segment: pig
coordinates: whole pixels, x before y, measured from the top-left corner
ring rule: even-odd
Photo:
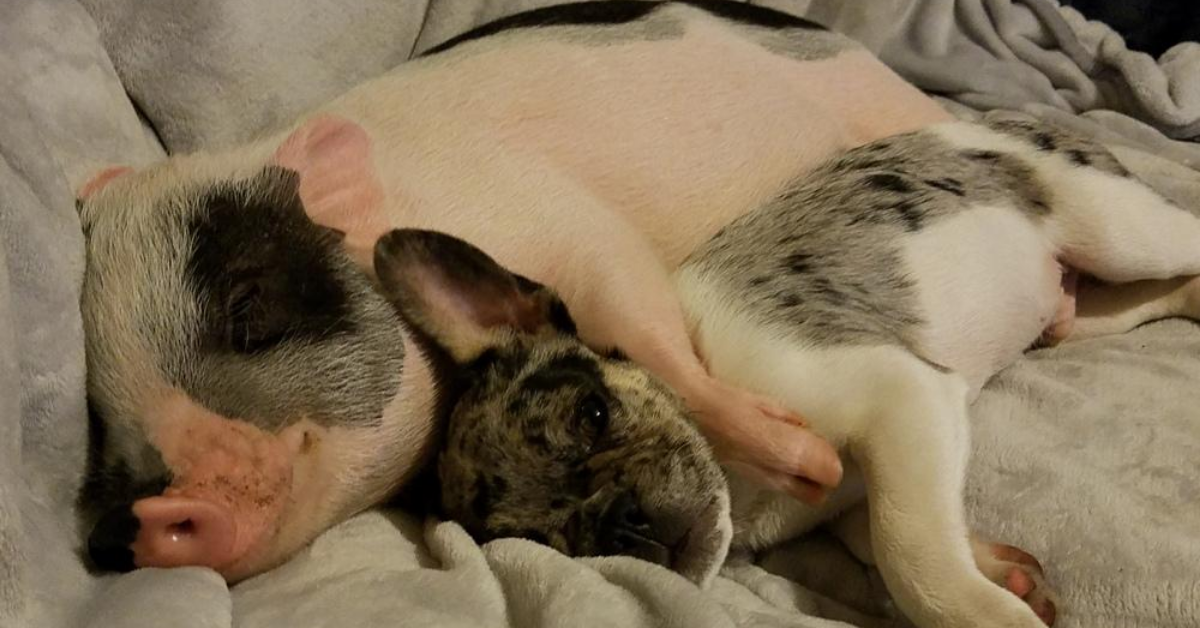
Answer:
[[[846,457],[846,479],[824,504],[814,508],[731,474],[722,482],[713,452],[697,434],[686,405],[644,367],[591,349],[558,320],[571,316],[545,304],[547,287],[525,287],[483,252],[456,240],[438,245],[445,255],[428,255],[428,241],[452,236],[394,230],[376,245],[376,276],[404,319],[446,350],[464,383],[452,408],[436,469],[441,514],[459,521],[478,540],[520,536],[573,555],[626,554],[661,564],[701,583],[711,578],[730,548],[757,551],[827,523],[857,557],[876,566],[899,609],[919,627],[1011,628],[1053,625],[1059,611],[1037,559],[1017,548],[987,542],[968,533],[962,500],[969,441],[968,407],[988,379],[1037,341],[1063,342],[1126,331],[1146,321],[1175,315],[1200,320],[1200,218],[1172,204],[1132,177],[1106,149],[1062,129],[1008,116],[983,124],[945,123],[867,144],[828,161],[710,238],[673,275],[697,350],[714,376],[775,398],[804,417]],[[480,299],[492,310],[528,315],[472,316]]]
[[[582,341],[599,352],[619,351],[683,398],[719,460],[745,477],[803,500],[820,500],[844,472],[835,448],[806,428],[803,418],[764,395],[713,376],[695,352],[669,273],[720,228],[774,196],[798,175],[840,150],[951,119],[943,109],[849,39],[785,14],[734,2],[612,2],[560,6],[518,15],[471,32],[352,90],[280,131],[232,149],[178,156],[141,170],[109,169],[81,188],[80,213],[88,260],[81,297],[95,445],[80,507],[90,558],[103,569],[208,565],[233,583],[282,563],[327,527],[396,494],[428,460],[455,383],[446,361],[422,333],[407,325],[378,290],[373,257],[375,241],[395,227],[434,229],[473,242],[517,275],[560,294]]]

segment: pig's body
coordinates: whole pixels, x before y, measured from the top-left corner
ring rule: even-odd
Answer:
[[[236,211],[216,220],[215,202],[255,211],[305,211],[315,222],[342,231],[351,256],[366,270],[375,239],[393,226],[433,228],[471,241],[512,269],[556,288],[572,311],[582,337],[594,346],[619,348],[685,396],[725,461],[796,468],[818,450],[797,445],[797,427],[764,416],[738,423],[761,402],[711,380],[692,351],[668,271],[722,226],[777,193],[785,183],[841,149],[948,118],[943,111],[865,52],[840,37],[753,7],[711,4],[724,18],[685,4],[604,3],[605,9],[562,21],[554,28],[518,28],[464,42],[360,86],[280,135],[224,153],[176,157],[165,164],[94,186],[80,216],[89,235],[89,269],[82,300],[89,339],[90,395],[108,433],[97,459],[101,475],[124,485],[91,492],[111,500],[96,506],[104,524],[92,532],[93,555],[114,544],[121,553],[114,566],[206,564],[235,580],[276,565],[329,525],[386,497],[416,469],[428,448],[435,420],[439,385],[424,354],[379,301],[321,246],[290,257],[285,249],[299,236],[323,243],[303,225],[258,224]],[[321,299],[285,304],[289,287],[308,291],[314,277],[335,287],[341,310],[323,312]],[[747,458],[736,444],[756,434],[767,446]],[[295,333],[298,322],[324,318],[330,325]],[[221,243],[207,259],[197,257],[205,237]],[[812,474],[835,482],[841,469],[827,467]],[[264,167],[273,163],[300,174],[291,179]]]
[[[387,223],[435,228],[478,243],[505,264],[531,276],[553,279],[554,268],[581,263],[594,273],[593,260],[579,257],[581,245],[598,254],[630,244],[600,234],[626,233],[631,226],[671,269],[721,227],[765,201],[802,172],[845,148],[949,118],[933,101],[899,79],[868,52],[851,47],[822,59],[793,58],[773,53],[752,39],[732,36],[725,24],[693,7],[673,5],[651,19],[691,21],[680,39],[631,42],[608,46],[576,44],[549,33],[541,38],[513,32],[510,43],[468,42],[354,90],[322,110],[355,120],[374,140],[375,167],[386,175]],[[795,37],[835,37],[823,32],[801,31]],[[379,106],[380,97],[395,105],[394,111]],[[555,264],[544,255],[553,250],[560,257]]]

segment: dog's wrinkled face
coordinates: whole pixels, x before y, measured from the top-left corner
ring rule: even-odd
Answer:
[[[437,469],[443,514],[461,523],[480,542],[502,537],[524,537],[574,556],[631,555],[665,565],[698,582],[706,583],[723,561],[731,536],[727,486],[707,444],[691,423],[681,400],[643,369],[625,359],[597,355],[579,340],[564,306],[547,288],[506,272],[474,247],[443,234],[406,230],[384,237],[376,248],[376,273],[403,317],[450,357],[460,393],[454,400]]]

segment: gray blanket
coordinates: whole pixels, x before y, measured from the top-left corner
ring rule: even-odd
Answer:
[[[512,625],[831,626],[830,616],[861,626],[892,624],[878,580],[819,534],[784,547],[757,561],[734,559],[711,590],[702,591],[660,568],[628,558],[573,560],[524,541],[505,540],[478,547],[453,523],[419,522],[399,512],[370,512],[336,527],[282,568],[230,589],[205,569],[145,570],[121,576],[92,577],[81,566],[72,507],[86,455],[83,361],[77,300],[83,258],[70,192],[102,162],[144,163],[172,151],[227,145],[249,138],[477,23],[546,2],[535,0],[366,0],[261,1],[5,0],[0,9],[0,282],[0,626],[239,626]],[[967,495],[974,525],[994,537],[1022,545],[1043,558],[1063,596],[1062,626],[1196,626],[1200,612],[1200,517],[1193,505],[1200,490],[1200,335],[1188,321],[1153,324],[1131,334],[1036,353],[992,382],[975,409],[975,452]],[[859,38],[908,78],[966,116],[991,108],[1016,109],[1078,127],[1117,147],[1127,165],[1187,206],[1200,210],[1200,148],[1170,139],[1200,136],[1200,45],[1180,45],[1158,60],[1127,51],[1114,33],[1044,0],[877,0],[861,2],[775,0],[767,4],[816,19]]]

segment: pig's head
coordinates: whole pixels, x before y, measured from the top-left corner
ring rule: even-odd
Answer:
[[[430,231],[400,230],[381,238],[375,249],[375,271],[383,290],[412,329],[453,365],[453,395],[447,398],[449,417],[437,466],[442,515],[460,522],[480,542],[499,537],[525,537],[574,556],[631,555],[665,565],[698,582],[706,583],[723,561],[731,538],[728,488],[705,439],[695,429],[681,400],[642,368],[617,356],[598,355],[580,342],[565,306],[549,289],[503,269],[483,252],[460,240]]]
[[[369,142],[363,130],[348,122],[323,117],[301,126],[286,140],[231,156],[186,155],[138,172],[107,170],[82,189],[79,213],[87,242],[87,267],[80,300],[87,341],[88,392],[94,433],[91,471],[80,498],[90,554],[98,567],[123,570],[139,566],[207,565],[235,581],[278,564],[334,522],[386,498],[417,467],[431,440],[436,387],[427,362],[416,352],[394,309],[342,245],[347,234],[322,227],[313,217],[341,212],[367,226],[378,217],[379,188],[370,165]]]

